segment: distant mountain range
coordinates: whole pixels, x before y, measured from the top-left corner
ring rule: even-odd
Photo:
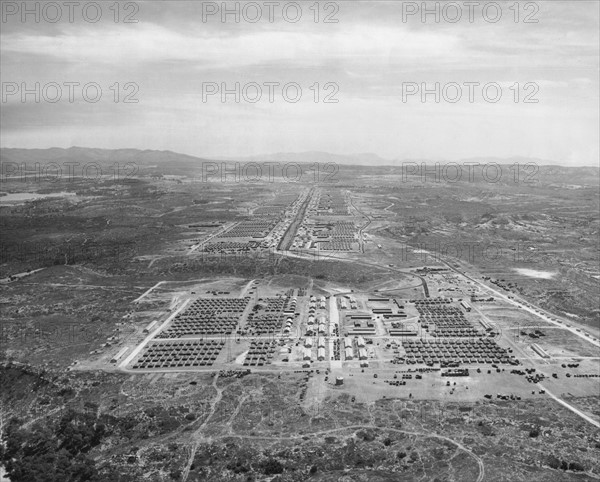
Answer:
[[[122,163],[133,162],[145,166],[153,166],[168,165],[176,167],[187,167],[197,165],[203,162],[211,162],[209,160],[169,151],[165,151],[130,149],[105,149],[78,147],[71,147],[67,149],[61,148],[35,149],[7,148],[0,149],[0,162],[7,162],[26,163],[29,168],[29,163],[58,162],[56,163],[73,162],[85,163],[90,162],[97,162],[104,165],[116,162]]]
[[[309,164],[317,162],[322,163],[334,163],[352,166],[400,166],[404,163],[412,163],[433,165],[437,162],[456,162],[460,164],[476,162],[481,164],[493,162],[504,165],[533,163],[539,166],[555,166],[558,174],[563,166],[555,162],[542,159],[519,157],[501,158],[493,157],[470,158],[457,161],[445,161],[426,159],[403,159],[387,160],[373,153],[366,153],[346,155],[317,151],[311,151],[296,153],[276,153],[257,156],[237,157],[202,158],[169,151],[130,149],[106,149],[79,147],[71,147],[66,149],[62,148],[35,149],[5,148],[0,148],[0,162],[32,163],[39,162],[97,162],[102,164],[134,162],[141,166],[148,166],[181,168],[194,167],[203,162],[219,162],[226,161],[249,162],[272,162]],[[590,167],[592,173],[598,170],[598,166]]]
[[[221,158],[224,159],[229,159],[242,162],[256,162],[260,161],[265,162],[300,163],[333,163],[349,165],[373,165],[386,166],[393,165],[394,161],[387,160],[373,153],[366,153],[346,155],[340,154],[336,154],[320,151],[307,151],[298,153],[276,153],[263,155],[231,158]]]
[[[434,159],[385,159],[374,153],[365,153],[345,155],[341,154],[336,154],[320,151],[307,151],[305,152],[295,153],[283,152],[256,156],[238,157],[231,159],[238,161],[255,162],[257,161],[309,163],[317,162],[321,163],[332,162],[348,165],[391,166],[400,166],[404,163],[413,162],[419,164],[424,163],[430,165],[440,162],[448,162],[469,163],[478,162],[481,164],[493,162],[504,165],[510,165],[518,162],[519,164],[534,163],[539,166],[556,165],[560,164],[553,161],[535,158],[517,157],[504,158],[494,157],[471,158],[454,161]]]

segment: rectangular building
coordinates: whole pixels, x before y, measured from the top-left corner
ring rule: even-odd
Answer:
[[[318,357],[317,357],[319,361],[324,361],[325,359],[325,349],[323,348],[318,348]]]
[[[536,344],[532,344],[531,347],[537,354],[543,358],[550,358],[550,355],[542,348],[538,345]]]
[[[111,363],[117,363],[129,349],[129,347],[123,347],[111,360],[110,359]]]

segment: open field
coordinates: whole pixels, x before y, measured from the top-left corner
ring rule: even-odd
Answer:
[[[279,480],[283,481],[378,480],[597,480],[600,476],[599,410],[600,360],[598,313],[590,295],[597,286],[591,240],[598,223],[577,206],[594,193],[586,188],[557,198],[549,183],[534,187],[535,197],[525,197],[517,186],[496,186],[496,197],[483,197],[476,186],[432,186],[400,191],[388,175],[376,189],[367,187],[373,174],[355,167],[334,190],[302,183],[203,183],[183,168],[177,178],[159,177],[150,166],[129,182],[103,181],[102,185],[43,186],[42,192],[77,192],[76,196],[46,197],[0,206],[3,236],[1,299],[2,404],[3,432],[6,440],[68,439],[64,426],[79,426],[87,446],[68,448],[90,471],[90,480]],[[467,241],[496,243],[500,252],[492,256],[476,249],[470,254],[455,247]],[[13,444],[12,457],[24,467],[41,463]],[[527,201],[536,214],[524,215],[519,204]],[[23,185],[6,183],[7,192],[23,192]],[[553,230],[564,221],[572,230]]]

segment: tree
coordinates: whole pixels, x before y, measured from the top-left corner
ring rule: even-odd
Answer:
[[[279,474],[283,473],[283,465],[277,460],[272,458],[268,458],[263,464],[263,471],[265,475],[272,475]]]

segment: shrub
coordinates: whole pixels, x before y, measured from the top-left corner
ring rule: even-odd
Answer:
[[[550,455],[549,457],[548,455],[547,462],[548,466],[554,469],[559,469],[561,464],[560,460],[556,457],[552,455]]]
[[[280,462],[275,459],[269,458],[271,459],[269,459],[263,463],[263,471],[265,475],[270,475],[281,474],[283,471],[283,466]]]
[[[571,462],[569,465],[569,470],[574,471],[585,471],[585,468],[580,463],[576,462]]]
[[[369,430],[364,430],[362,431],[358,431],[356,435],[360,438],[361,438],[365,441],[370,442],[376,439],[376,435],[373,431]]]

